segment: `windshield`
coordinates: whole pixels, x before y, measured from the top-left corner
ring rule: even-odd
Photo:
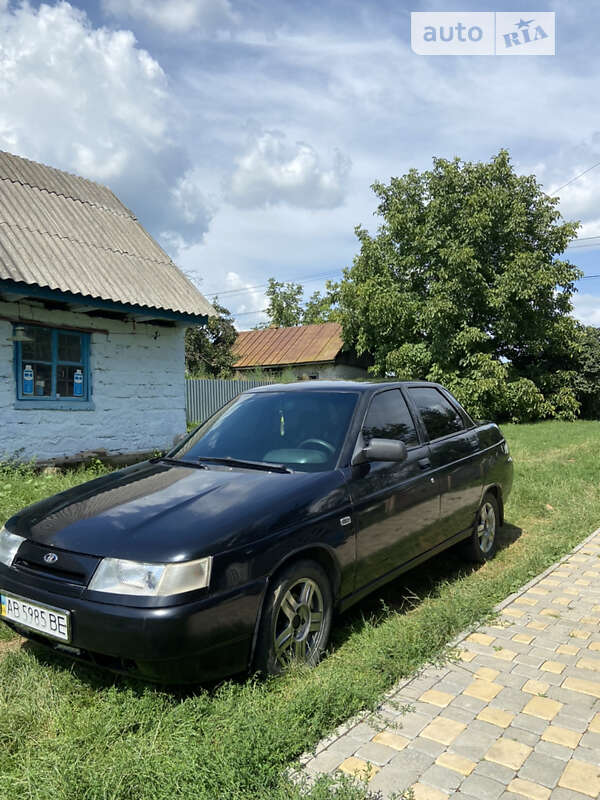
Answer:
[[[307,471],[321,471],[334,469],[357,401],[356,393],[328,391],[309,391],[277,392],[273,391],[240,395],[219,411],[199,428],[180,448],[169,455],[178,459],[227,458],[257,462],[282,464],[294,470]]]

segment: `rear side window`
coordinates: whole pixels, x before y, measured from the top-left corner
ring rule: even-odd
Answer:
[[[376,395],[373,400],[368,411],[363,428],[363,435],[366,439],[379,438],[400,440],[409,445],[418,443],[418,439],[415,427],[407,405],[400,391],[395,388]]]
[[[428,434],[431,440],[464,430],[465,426],[459,413],[440,391],[433,387],[415,387],[409,389],[412,399],[419,411]]]

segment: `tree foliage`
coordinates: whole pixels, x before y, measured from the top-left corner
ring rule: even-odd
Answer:
[[[376,213],[382,220],[375,236],[362,227],[355,229],[361,249],[339,287],[340,316],[346,344],[374,356],[373,374],[444,382],[476,416],[520,420],[553,417],[572,418],[577,414],[576,373],[580,335],[576,321],[570,316],[575,280],[581,275],[574,265],[558,258],[576,234],[578,223],[563,221],[557,209],[558,199],[547,196],[533,175],[517,176],[504,149],[488,163],[434,158],[432,170],[421,172],[414,169],[387,184],[375,183],[372,187],[379,201]]]
[[[268,287],[265,293],[269,301],[266,311],[270,322],[258,326],[259,328],[274,327],[292,327],[300,325],[317,324],[336,320],[338,313],[336,306],[338,284],[331,281],[326,281],[326,288],[324,293],[316,291],[304,302],[304,287],[298,283],[278,281],[274,278],[269,278]]]
[[[581,329],[581,343],[579,359],[579,367],[577,385],[577,392],[581,405],[581,416],[594,419],[600,419],[600,328],[592,326],[586,326]]]
[[[338,296],[339,284],[329,280],[325,285],[325,291],[322,295],[319,291],[315,291],[306,302],[303,310],[302,323],[304,325],[338,321],[339,316],[338,301]]]
[[[265,293],[269,301],[266,312],[269,317],[269,323],[266,327],[293,327],[301,324],[302,314],[302,308],[301,299],[303,295],[303,288],[301,284],[290,282],[285,283],[278,281],[274,278],[269,278],[268,287]]]
[[[232,348],[237,336],[232,316],[229,310],[217,302],[212,303],[217,315],[209,317],[206,326],[196,326],[188,328],[185,335],[185,353],[186,371],[192,375],[203,375],[211,377],[227,377],[231,374],[234,361]]]

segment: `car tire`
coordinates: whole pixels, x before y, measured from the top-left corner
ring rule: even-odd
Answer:
[[[323,568],[315,562],[307,560],[299,560],[286,567],[275,575],[272,586],[266,598],[257,639],[254,663],[256,670],[265,675],[279,674],[293,658],[313,666],[318,663],[327,645],[331,628],[333,605],[331,585]]]
[[[497,537],[500,518],[498,502],[496,498],[491,492],[485,494],[477,513],[472,535],[465,541],[464,552],[469,561],[482,564],[494,557],[497,549]]]

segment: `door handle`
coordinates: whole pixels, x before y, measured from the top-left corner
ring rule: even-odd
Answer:
[[[429,468],[431,467],[431,463],[430,458],[426,457],[418,460],[419,467],[424,470]]]

